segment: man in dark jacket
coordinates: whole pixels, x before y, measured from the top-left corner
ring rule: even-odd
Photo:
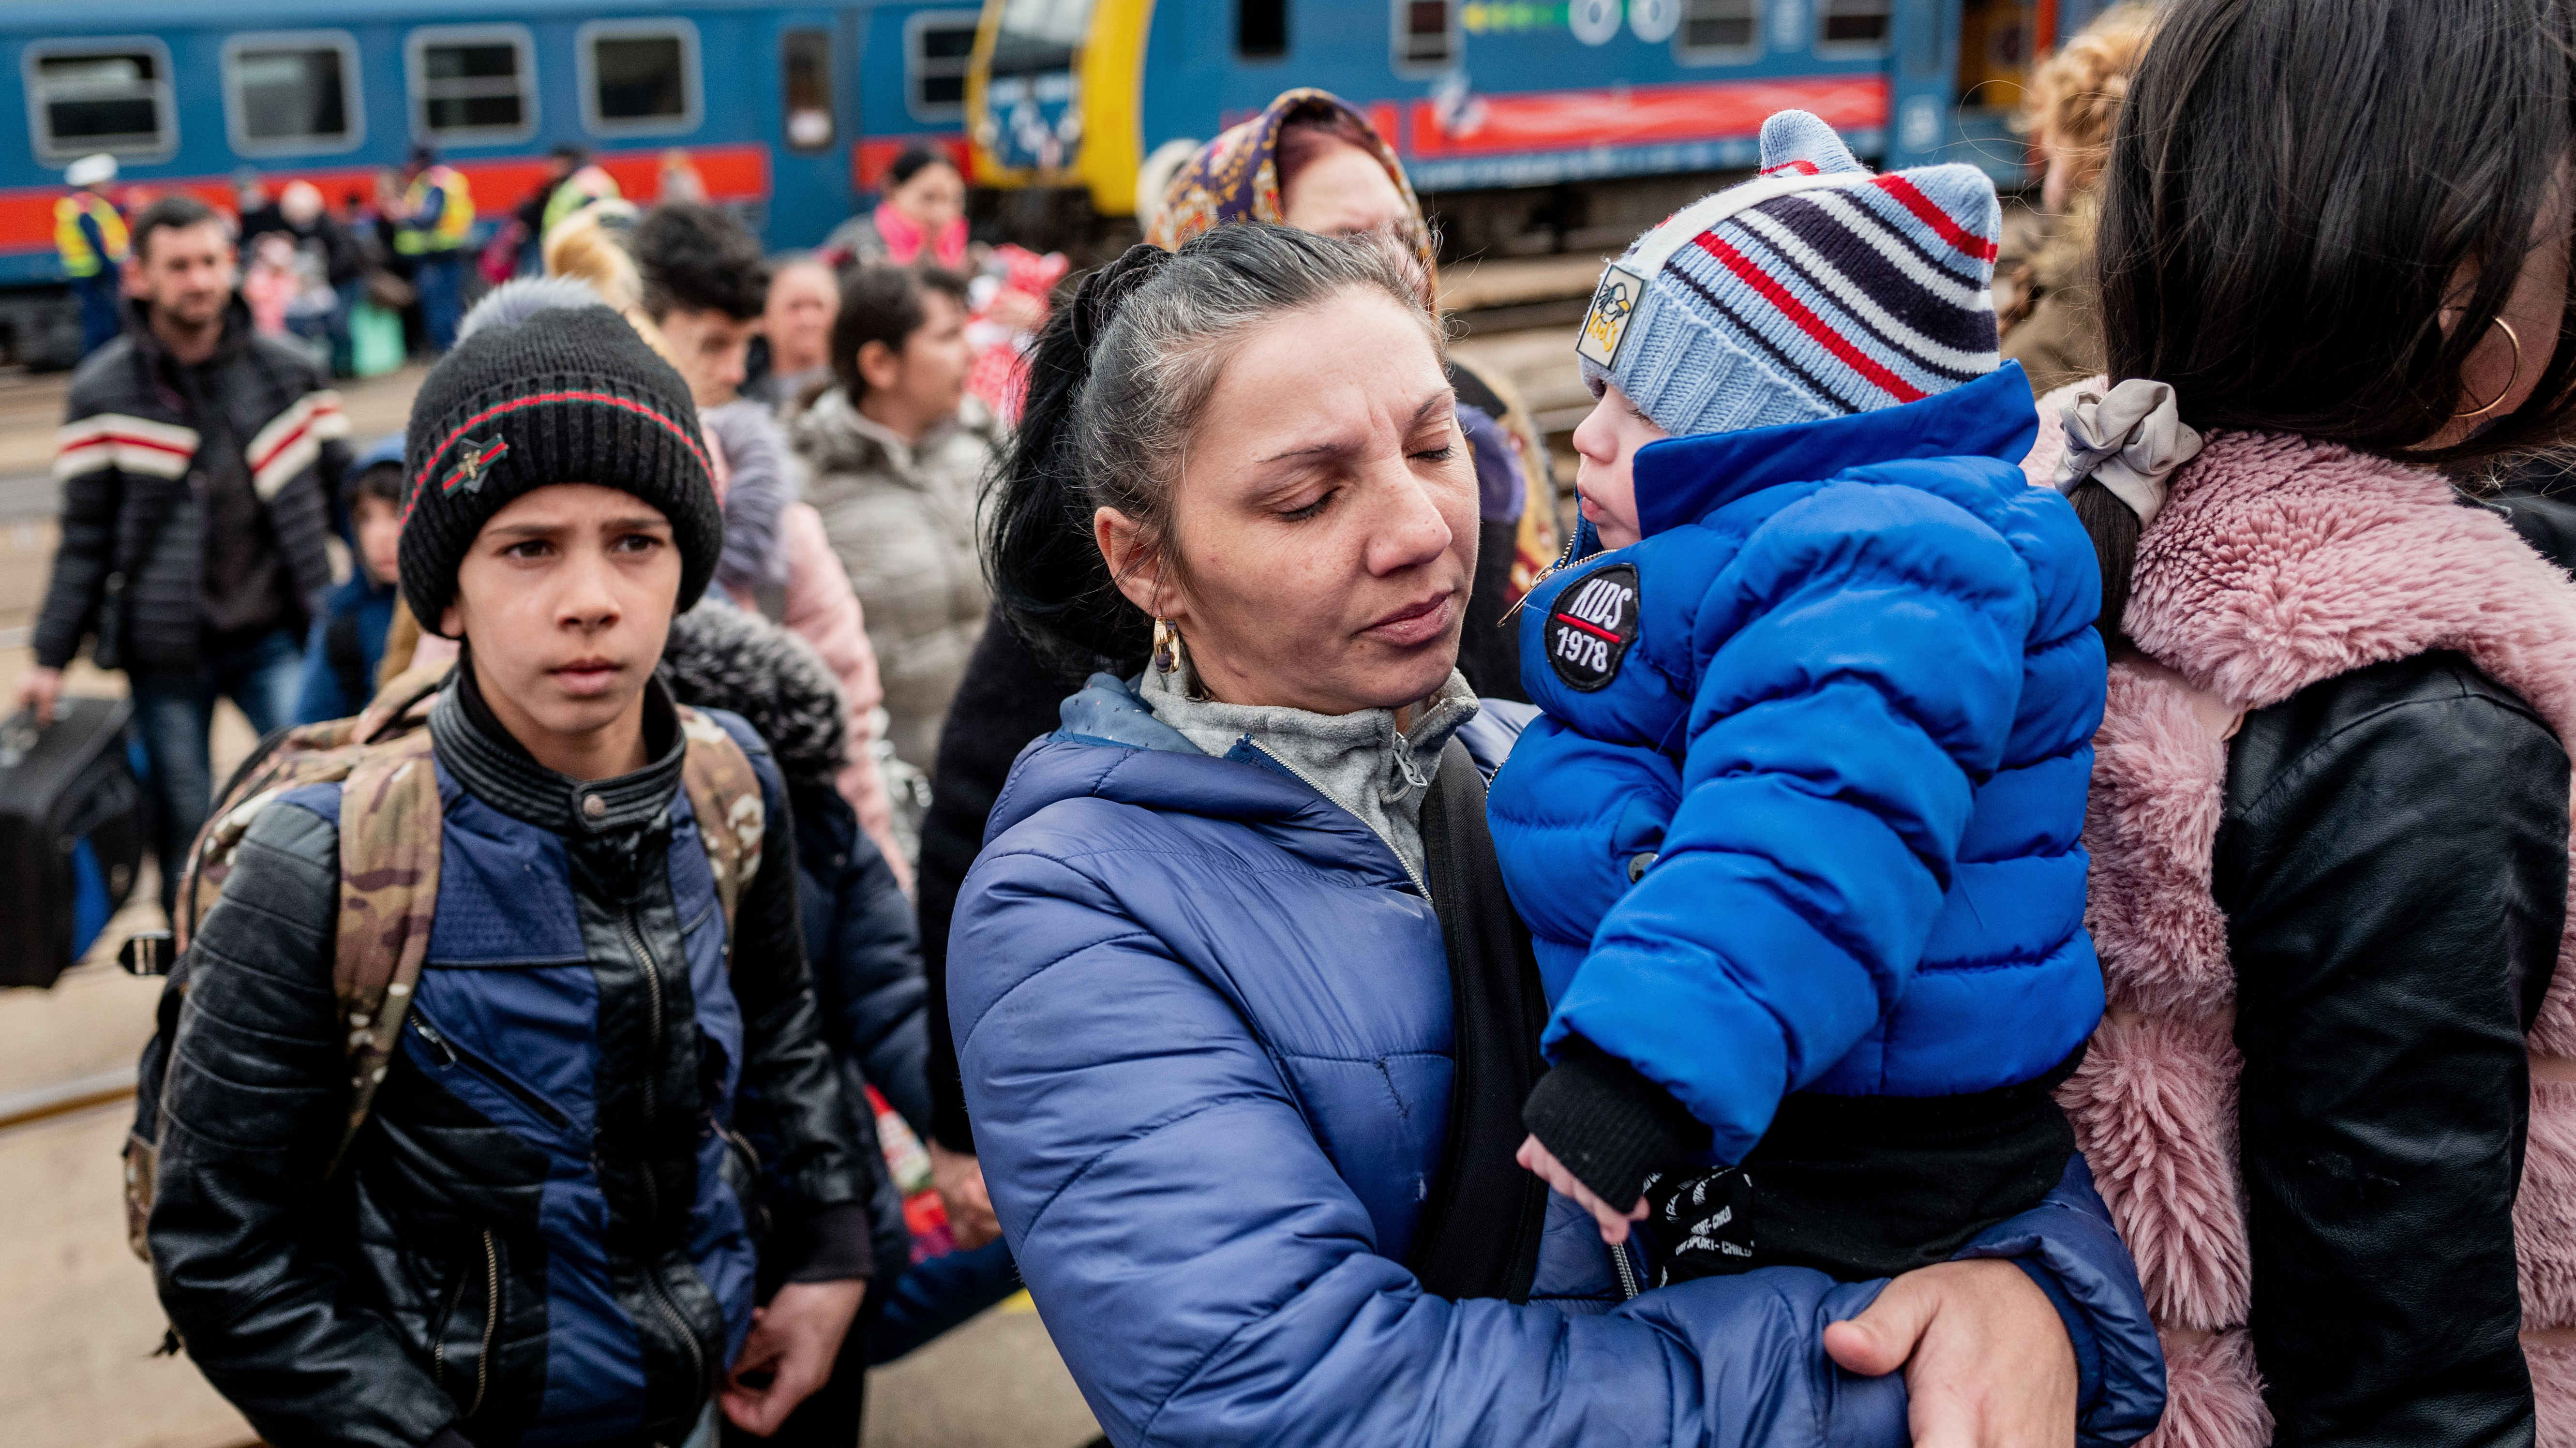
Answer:
[[[292,721],[301,664],[299,639],[330,574],[326,550],[329,487],[346,465],[345,424],[336,396],[298,348],[256,335],[235,292],[235,247],[220,217],[195,197],[174,193],[145,208],[133,226],[135,296],[123,336],[90,356],[75,375],[53,470],[63,486],[61,540],[34,640],[36,667],[21,687],[21,700],[49,721],[64,668],[94,632],[96,662],[127,671],[160,805],[162,881],[165,905],[178,877],[177,861],[201,825],[211,788],[207,735],[215,699],[229,696],[262,733]]]
[[[654,672],[673,613],[706,590],[722,526],[686,388],[613,310],[564,309],[475,333],[426,379],[408,433],[400,586],[415,618],[466,647],[429,716],[443,821],[428,953],[365,1124],[333,1167],[350,1102],[346,1032],[332,989],[340,899],[340,785],[284,792],[249,824],[224,891],[188,949],[188,984],[163,1087],[158,1186],[148,1237],[162,1302],[192,1358],[269,1441],[447,1448],[523,1442],[672,1446],[711,1430],[714,1400],[738,1429],[768,1435],[829,1372],[873,1272],[867,1208],[880,1170],[862,1152],[820,1027],[799,934],[796,827],[769,748],[738,717],[682,712]],[[738,795],[721,830],[702,829],[681,776],[701,750],[746,756],[759,799]],[[757,1097],[773,1139],[767,1199],[734,1114]],[[780,1284],[755,1315],[759,1278]]]

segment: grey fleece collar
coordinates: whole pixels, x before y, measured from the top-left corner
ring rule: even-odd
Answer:
[[[1457,670],[1417,712],[1409,732],[1396,729],[1393,709],[1368,709],[1333,717],[1285,707],[1236,705],[1192,698],[1186,660],[1170,674],[1148,667],[1135,690],[1154,715],[1210,756],[1242,758],[1251,753],[1266,755],[1378,832],[1418,880],[1425,866],[1419,823],[1420,805],[1450,737],[1479,711],[1477,697]]]

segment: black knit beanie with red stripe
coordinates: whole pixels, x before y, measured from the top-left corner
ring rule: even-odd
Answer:
[[[454,592],[458,566],[486,521],[521,494],[555,483],[586,483],[626,490],[656,507],[670,522],[683,569],[676,610],[691,608],[708,585],[721,552],[724,526],[694,405],[686,384],[619,313],[603,305],[541,311],[518,324],[483,328],[452,349],[426,377],[412,408],[405,455],[405,509],[398,568],[403,597],[424,630],[435,634]]]

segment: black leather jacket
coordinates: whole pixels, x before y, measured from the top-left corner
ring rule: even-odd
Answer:
[[[760,871],[740,900],[728,968],[675,892],[669,852],[700,847],[670,816],[683,747],[658,685],[646,731],[656,764],[583,790],[611,802],[587,829],[572,819],[572,782],[541,770],[451,687],[432,719],[448,793],[439,923],[408,1021],[405,1040],[340,1173],[323,1178],[346,1111],[344,1037],[331,986],[339,875],[334,785],[281,796],[251,826],[224,894],[190,948],[189,982],[163,1092],[162,1156],[149,1240],[164,1308],[205,1375],[275,1444],[424,1445],[452,1430],[477,1445],[510,1444],[540,1423],[590,1442],[679,1444],[726,1371],[750,1310],[752,1246],[743,1237],[766,1221],[775,1277],[808,1282],[870,1275],[866,1204],[879,1167],[861,1153],[819,1025],[801,945],[793,823],[764,749],[751,751],[771,809]],[[762,1097],[793,1198],[757,1200],[754,1165],[725,1128],[728,1040],[739,1041],[739,1089]],[[508,914],[553,915],[545,924],[570,955],[526,951]],[[470,921],[446,913],[478,877],[508,887]]]
[[[2236,1039],[2244,1058],[2239,1116],[2252,1268],[2251,1330],[2279,1445],[2507,1445],[2534,1441],[2533,1391],[2517,1338],[2520,1318],[2513,1219],[2529,1111],[2525,1033],[2550,982],[2566,909],[2570,760],[2559,740],[2528,706],[2457,653],[2433,653],[2353,671],[2248,716],[2232,748],[2213,879],[2238,980]]]

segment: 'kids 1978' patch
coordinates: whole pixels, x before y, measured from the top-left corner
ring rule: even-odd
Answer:
[[[1559,594],[1545,624],[1545,647],[1554,672],[1571,688],[1588,693],[1606,686],[1615,676],[1639,629],[1639,574],[1634,564],[1609,566],[1576,581]]]

